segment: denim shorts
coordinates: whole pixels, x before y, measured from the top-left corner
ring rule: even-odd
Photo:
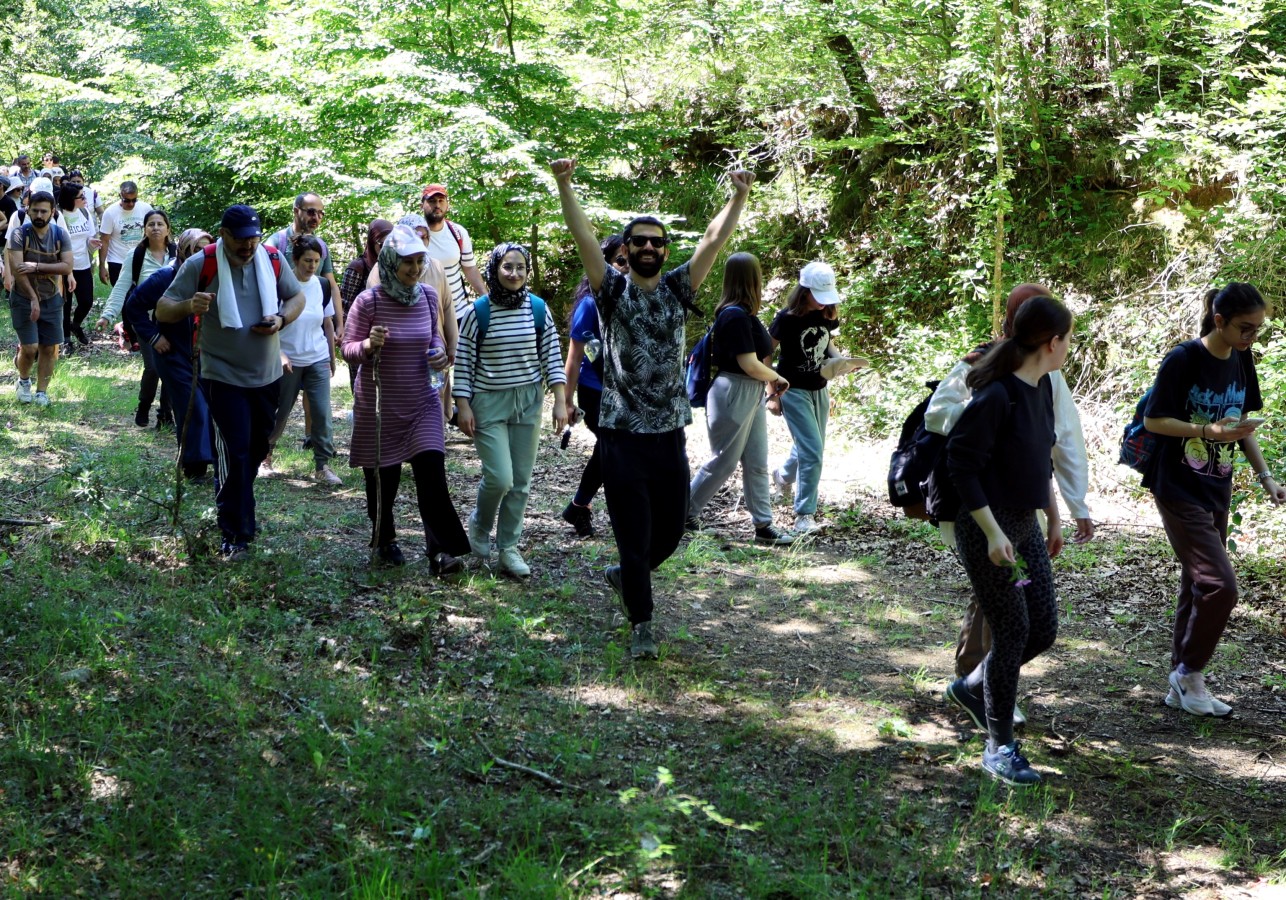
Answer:
[[[37,322],[30,321],[30,301],[14,291],[10,293],[9,302],[12,323],[20,343],[24,345],[38,344],[44,346],[56,346],[62,344],[64,340],[62,309],[64,305],[64,299],[60,294],[40,303],[40,316]]]

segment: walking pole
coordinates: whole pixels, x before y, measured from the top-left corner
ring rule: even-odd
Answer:
[[[177,531],[180,517],[183,487],[183,457],[187,442],[187,436],[194,413],[196,395],[198,388],[199,363],[198,340],[200,325],[200,316],[194,316],[191,331],[192,346],[190,354],[191,362],[191,385],[184,422],[180,432],[179,445],[175,468],[175,503],[172,527]]]
[[[382,392],[380,374],[380,348],[376,348],[372,360],[372,373],[375,396],[375,445],[376,519],[372,533],[371,546],[378,552],[383,507],[382,488],[382,456],[381,443],[382,421]],[[374,322],[377,306],[373,305],[372,322]]]

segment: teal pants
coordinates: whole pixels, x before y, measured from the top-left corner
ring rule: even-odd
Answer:
[[[475,514],[477,529],[488,534],[496,527],[496,548],[503,550],[516,547],[521,535],[523,519],[529,496],[531,477],[538,449],[543,395],[540,383],[496,391],[477,392],[470,401],[476,422],[474,443],[482,468],[482,478],[478,491]]]

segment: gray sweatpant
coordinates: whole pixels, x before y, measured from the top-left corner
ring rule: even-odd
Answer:
[[[745,503],[756,528],[772,524],[767,455],[767,440],[763,382],[748,376],[721,372],[714,380],[709,391],[706,410],[711,456],[700,468],[691,483],[689,516],[697,517],[714,495],[741,463]]]

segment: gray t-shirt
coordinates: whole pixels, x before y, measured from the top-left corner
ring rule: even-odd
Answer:
[[[72,252],[71,238],[65,229],[52,223],[47,227],[43,238],[32,228],[28,229],[29,223],[25,222],[14,231],[9,244],[10,251],[23,253],[23,262],[47,264],[61,263],[61,252]],[[44,302],[60,295],[64,276],[48,274],[37,275],[32,274],[27,276],[28,281],[36,292],[40,301]],[[25,233],[29,235],[25,249],[23,239]],[[29,302],[31,297],[22,297]],[[21,293],[15,287],[15,294]]]
[[[219,285],[217,272],[203,290],[216,296],[208,313],[202,316],[200,332],[200,348],[202,355],[202,377],[241,387],[260,387],[281,378],[280,341],[277,334],[265,336],[249,330],[263,319],[263,313],[253,264],[230,270],[241,324],[241,329],[227,329],[220,324],[217,297]],[[204,258],[204,253],[197,253],[181,266],[174,280],[164,294],[164,298],[180,302],[188,300],[196,293]],[[302,287],[285,260],[276,283],[279,303],[301,292]]]

